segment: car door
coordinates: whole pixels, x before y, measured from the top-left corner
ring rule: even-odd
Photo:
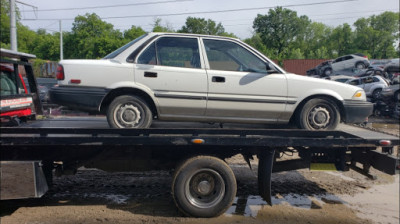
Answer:
[[[344,66],[343,61],[344,57],[340,57],[336,59],[332,62],[331,67],[332,65],[332,70],[334,71],[338,71],[343,70]]]
[[[201,57],[199,49],[199,39],[195,37],[167,36],[162,36],[152,42],[138,55],[135,65],[135,82],[148,88],[154,93],[159,109],[159,116],[204,116],[206,107],[207,87],[207,75],[205,70],[202,66]]]
[[[204,55],[206,59],[208,79],[208,96],[206,116],[211,117],[217,117],[261,120],[276,121],[283,112],[287,101],[287,85],[286,76],[279,72],[272,74],[268,74],[267,69],[267,62],[257,56],[249,49],[235,41],[231,40],[224,40],[208,38],[201,38],[204,45]]]
[[[343,69],[351,69],[355,67],[355,61],[353,56],[349,55],[344,57],[342,58],[344,58],[342,63],[343,65]]]
[[[369,76],[370,77],[365,77],[361,79],[362,85],[363,83],[363,85],[362,89],[363,88],[367,95],[369,95],[373,92],[371,92],[371,88],[373,87],[374,83],[373,77]]]

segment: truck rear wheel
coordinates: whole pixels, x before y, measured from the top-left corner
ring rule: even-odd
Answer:
[[[189,159],[179,166],[175,173],[172,184],[172,194],[176,205],[185,215],[197,217],[213,217],[221,215],[223,213],[231,206],[236,195],[237,186],[234,174],[230,167],[222,160],[218,158],[210,156],[198,156]]]
[[[111,103],[108,108],[107,113],[107,120],[111,128],[147,128],[151,126],[152,120],[152,115],[151,111],[149,107],[145,101],[139,97],[128,95],[124,95],[115,98]]]

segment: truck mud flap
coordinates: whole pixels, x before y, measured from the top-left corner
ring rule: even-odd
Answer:
[[[387,174],[392,175],[396,174],[396,168],[399,164],[399,158],[389,154],[380,152],[376,150],[370,150],[366,149],[368,150],[352,150],[352,161],[354,162],[358,162],[364,165],[364,170],[368,171],[366,170],[371,166],[378,170]]]
[[[259,161],[258,168],[258,187],[260,196],[270,205],[272,206],[271,191],[271,178],[273,166],[275,151],[276,150],[265,150],[258,154]]]
[[[399,158],[395,157],[395,156],[384,153],[374,150],[369,152],[371,160],[371,166],[375,168],[376,169],[388,174],[392,175],[396,174],[396,166],[397,166],[399,162]]]
[[[3,200],[15,199],[34,198],[38,198],[44,195],[47,191],[48,187],[45,176],[42,169],[40,161],[0,161],[1,187],[1,192],[0,199]]]

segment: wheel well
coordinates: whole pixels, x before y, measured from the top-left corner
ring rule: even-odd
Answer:
[[[314,96],[310,96],[302,100],[298,106],[296,108],[290,119],[290,123],[293,124],[295,120],[296,114],[299,113],[302,108],[303,108],[304,104],[308,102],[309,100],[317,98],[327,99],[332,101],[335,102],[338,107],[340,114],[341,120],[345,120],[344,117],[345,119],[344,107],[342,102],[334,97],[327,95],[312,95]]]
[[[358,64],[361,63],[365,65],[367,64],[363,61],[358,61],[354,64],[356,68],[357,63]]]
[[[101,104],[100,110],[102,113],[106,113],[107,108],[114,99],[119,96],[126,95],[132,95],[141,97],[148,104],[153,115],[153,116],[157,116],[158,114],[157,109],[153,100],[147,93],[141,90],[132,88],[119,88],[113,90],[109,92],[103,100]]]

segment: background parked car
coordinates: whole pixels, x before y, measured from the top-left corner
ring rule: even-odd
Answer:
[[[38,86],[39,93],[39,97],[42,102],[48,102],[50,101],[49,94],[49,89],[55,85],[57,84],[57,80],[53,78],[36,78],[36,79]],[[27,86],[27,89],[29,89],[29,84],[26,78],[24,78],[24,80]]]
[[[323,62],[315,67],[311,69],[307,71],[306,70],[307,76],[318,77],[327,76],[323,74],[323,71],[325,71],[325,69],[330,67],[330,65],[332,62],[332,60],[328,60],[324,62]]]
[[[384,70],[385,73],[392,82],[397,77],[399,77],[400,75],[400,65],[399,58],[395,59],[391,59],[391,61],[389,63],[385,65]]]
[[[384,68],[386,64],[390,63],[392,61],[389,59],[371,59],[370,61],[370,65],[367,67],[370,68],[374,69],[379,68],[383,69]]]
[[[394,84],[396,85],[392,85],[383,89],[381,93],[381,98],[387,100],[394,100],[396,102],[400,102],[400,84]]]
[[[352,76],[342,75],[338,75],[336,76],[332,76],[331,75],[330,80],[338,82],[345,83],[350,80],[355,78]]]
[[[379,76],[367,76],[369,77],[364,77],[356,78],[349,80],[345,83],[352,85],[354,85],[363,88],[366,93],[366,95],[375,99],[379,97],[382,90],[383,89],[389,86],[388,82],[383,78]]]
[[[352,54],[348,55],[342,56],[333,60],[331,64],[323,70],[323,75],[328,76],[334,73],[335,72],[343,70],[356,68],[359,69],[366,69],[369,65],[370,63],[366,55],[360,54]]]

